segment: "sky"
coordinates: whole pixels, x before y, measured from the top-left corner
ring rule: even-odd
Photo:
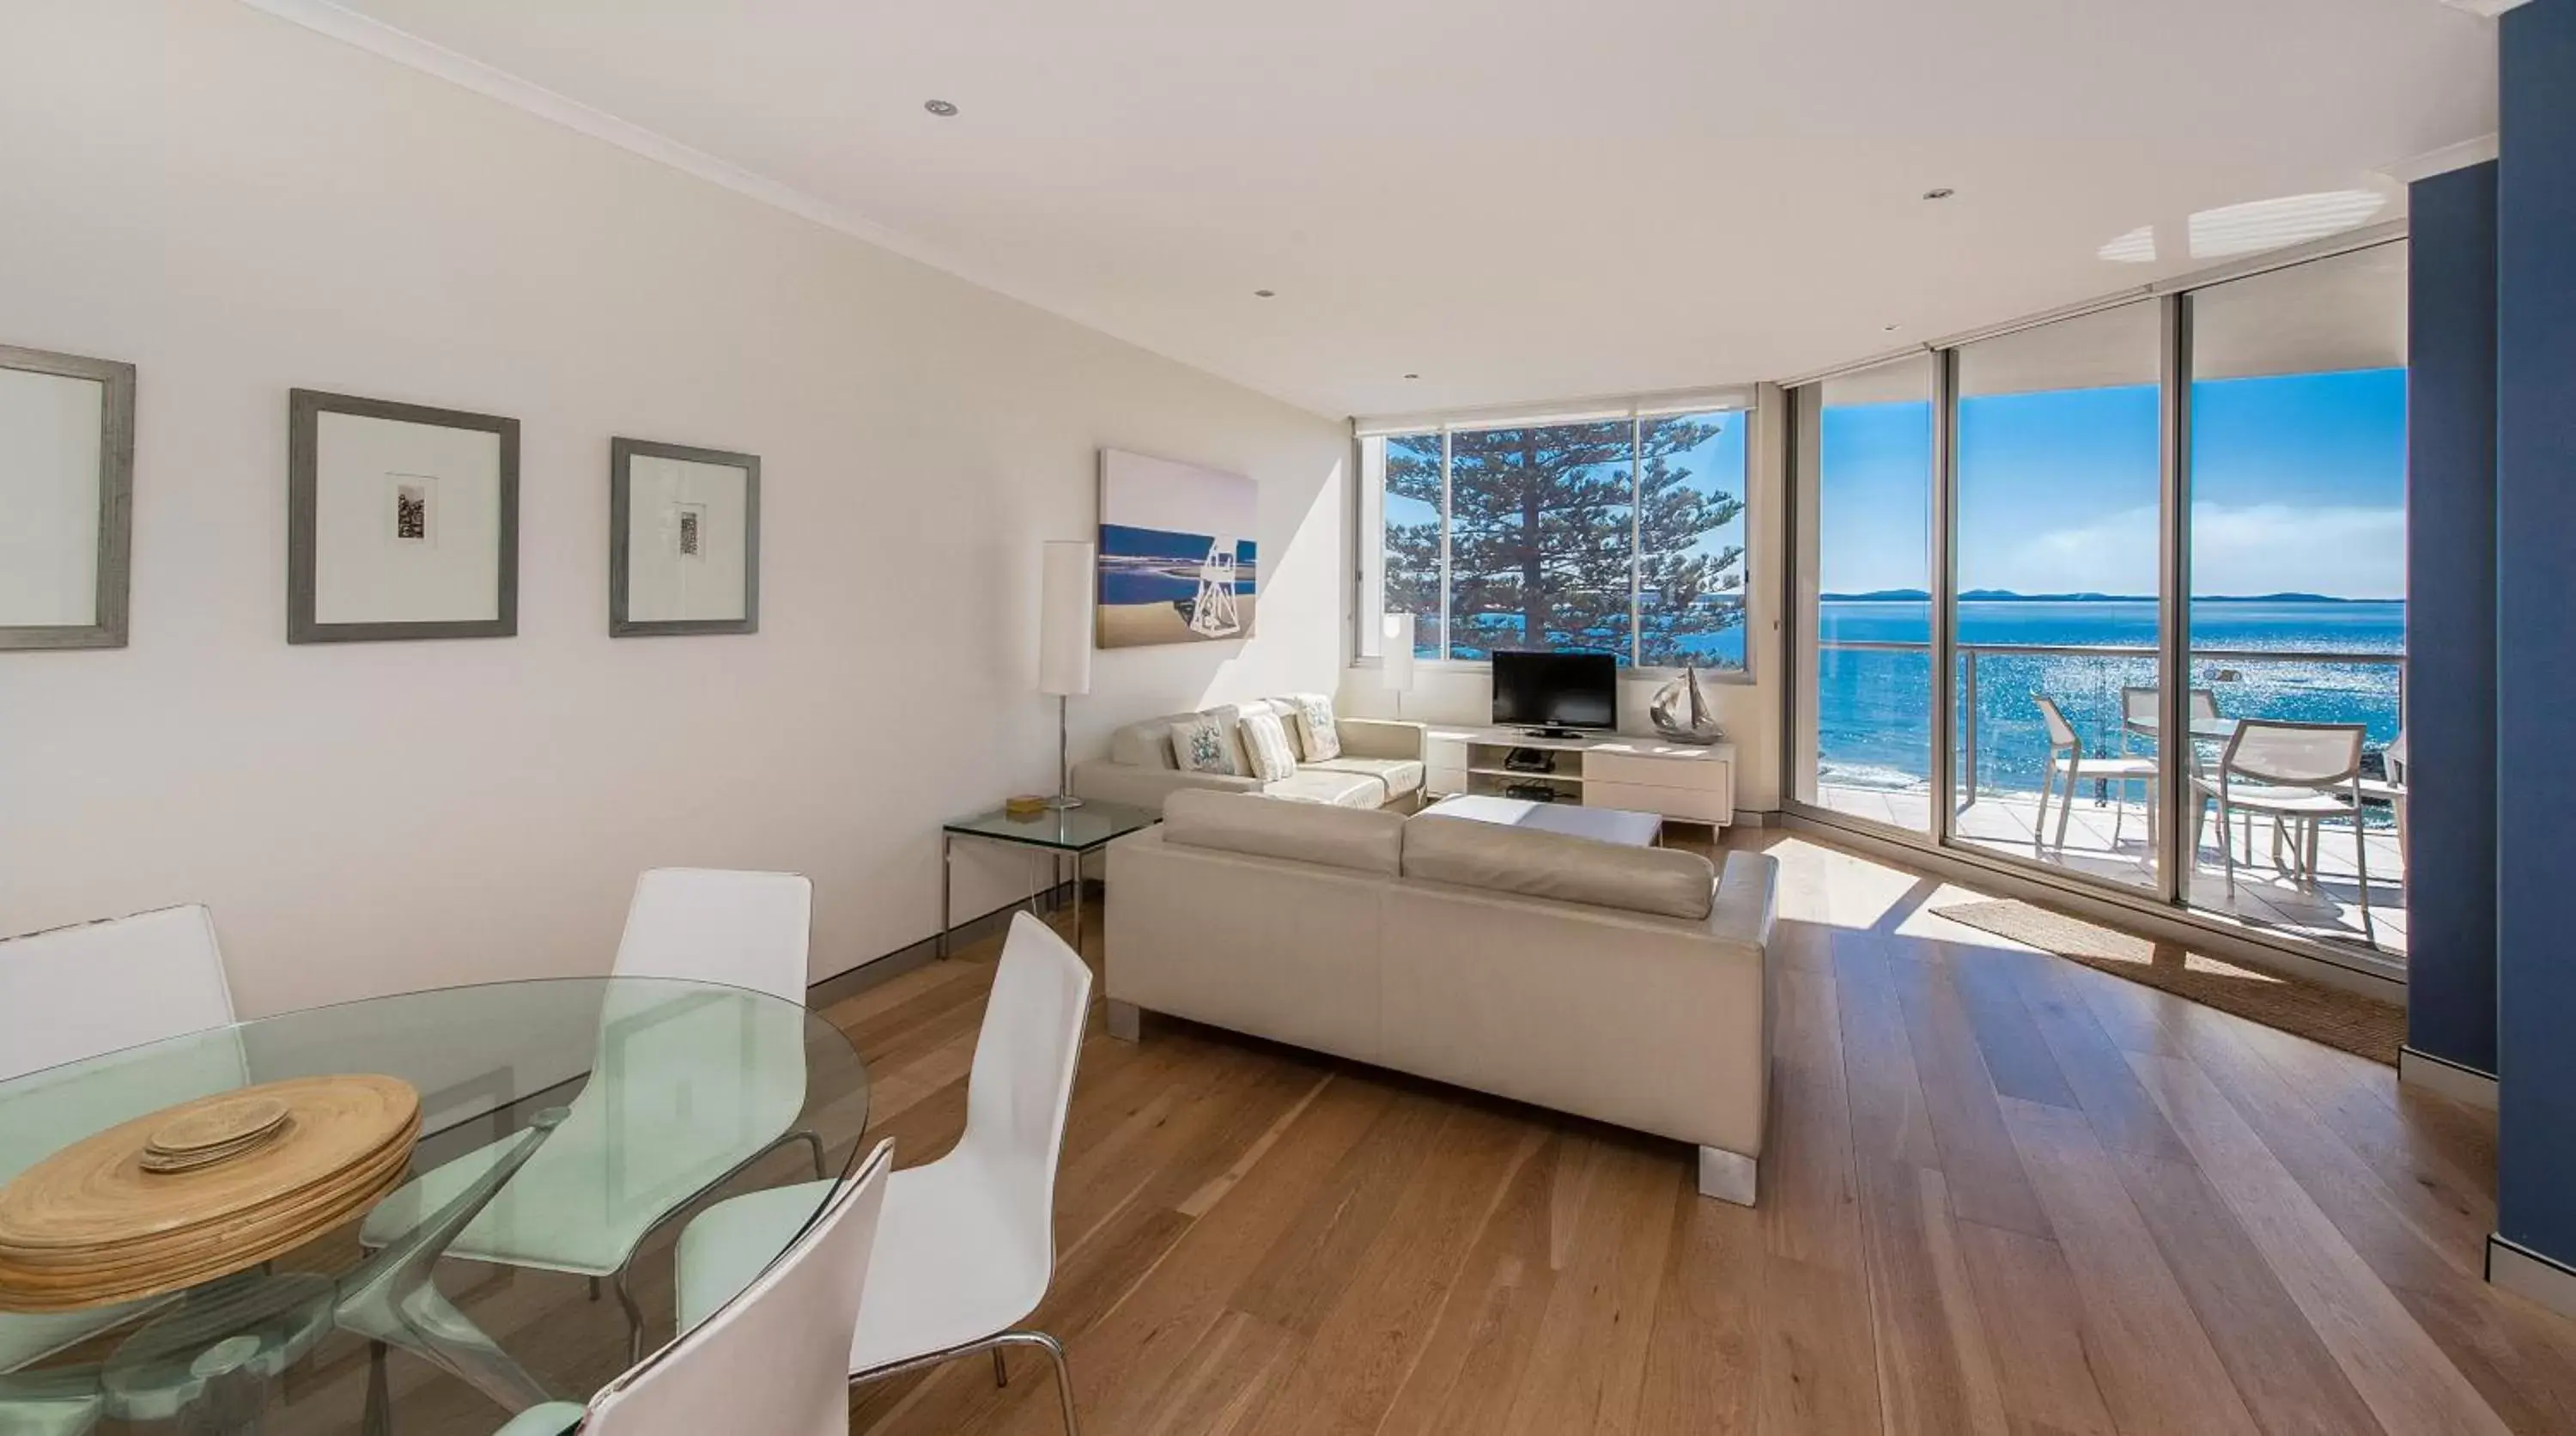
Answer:
[[[2204,595],[2310,592],[2353,598],[2404,597],[2405,370],[2385,369],[2209,381],[2194,386],[2194,593]],[[1961,589],[2150,594],[2156,591],[2158,437],[2153,385],[1974,397],[1961,405],[1959,565]],[[1925,516],[1931,441],[1928,404],[1837,405],[1822,415],[1821,586],[1826,593],[1926,587]]]

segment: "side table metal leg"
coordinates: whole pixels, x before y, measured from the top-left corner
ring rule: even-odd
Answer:
[[[1072,943],[1078,956],[1084,952],[1084,880],[1081,854],[1076,853],[1072,860],[1073,918],[1073,932]]]
[[[942,831],[942,854],[940,928],[936,939],[935,954],[942,960],[949,957],[953,876],[953,835]]]

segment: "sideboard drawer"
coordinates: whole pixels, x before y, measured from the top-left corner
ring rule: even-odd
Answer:
[[[1672,819],[1724,826],[1732,822],[1732,793],[1726,788],[1709,789],[1654,786],[1587,779],[1584,784],[1582,800],[1585,806],[1653,813]]]

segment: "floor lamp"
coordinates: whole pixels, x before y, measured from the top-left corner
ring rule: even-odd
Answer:
[[[1081,801],[1070,793],[1069,698],[1089,693],[1094,635],[1095,545],[1076,541],[1047,541],[1042,549],[1039,690],[1059,698],[1059,789],[1049,806],[1060,810],[1081,806]]]
[[[1381,656],[1381,684],[1395,695],[1396,717],[1402,717],[1402,695],[1413,687],[1415,670],[1415,616],[1409,613],[1387,614],[1383,617]]]

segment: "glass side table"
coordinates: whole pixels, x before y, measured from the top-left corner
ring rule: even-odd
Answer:
[[[1046,852],[1055,867],[1050,876],[1060,878],[1062,861],[1070,855],[1074,866],[1074,919],[1076,948],[1083,946],[1081,860],[1114,840],[1159,823],[1160,815],[1150,810],[1088,800],[1079,807],[1047,810],[1027,818],[1012,818],[1001,808],[945,823],[942,833],[942,907],[936,954],[943,959],[949,955],[954,844],[960,837],[1018,846]]]

